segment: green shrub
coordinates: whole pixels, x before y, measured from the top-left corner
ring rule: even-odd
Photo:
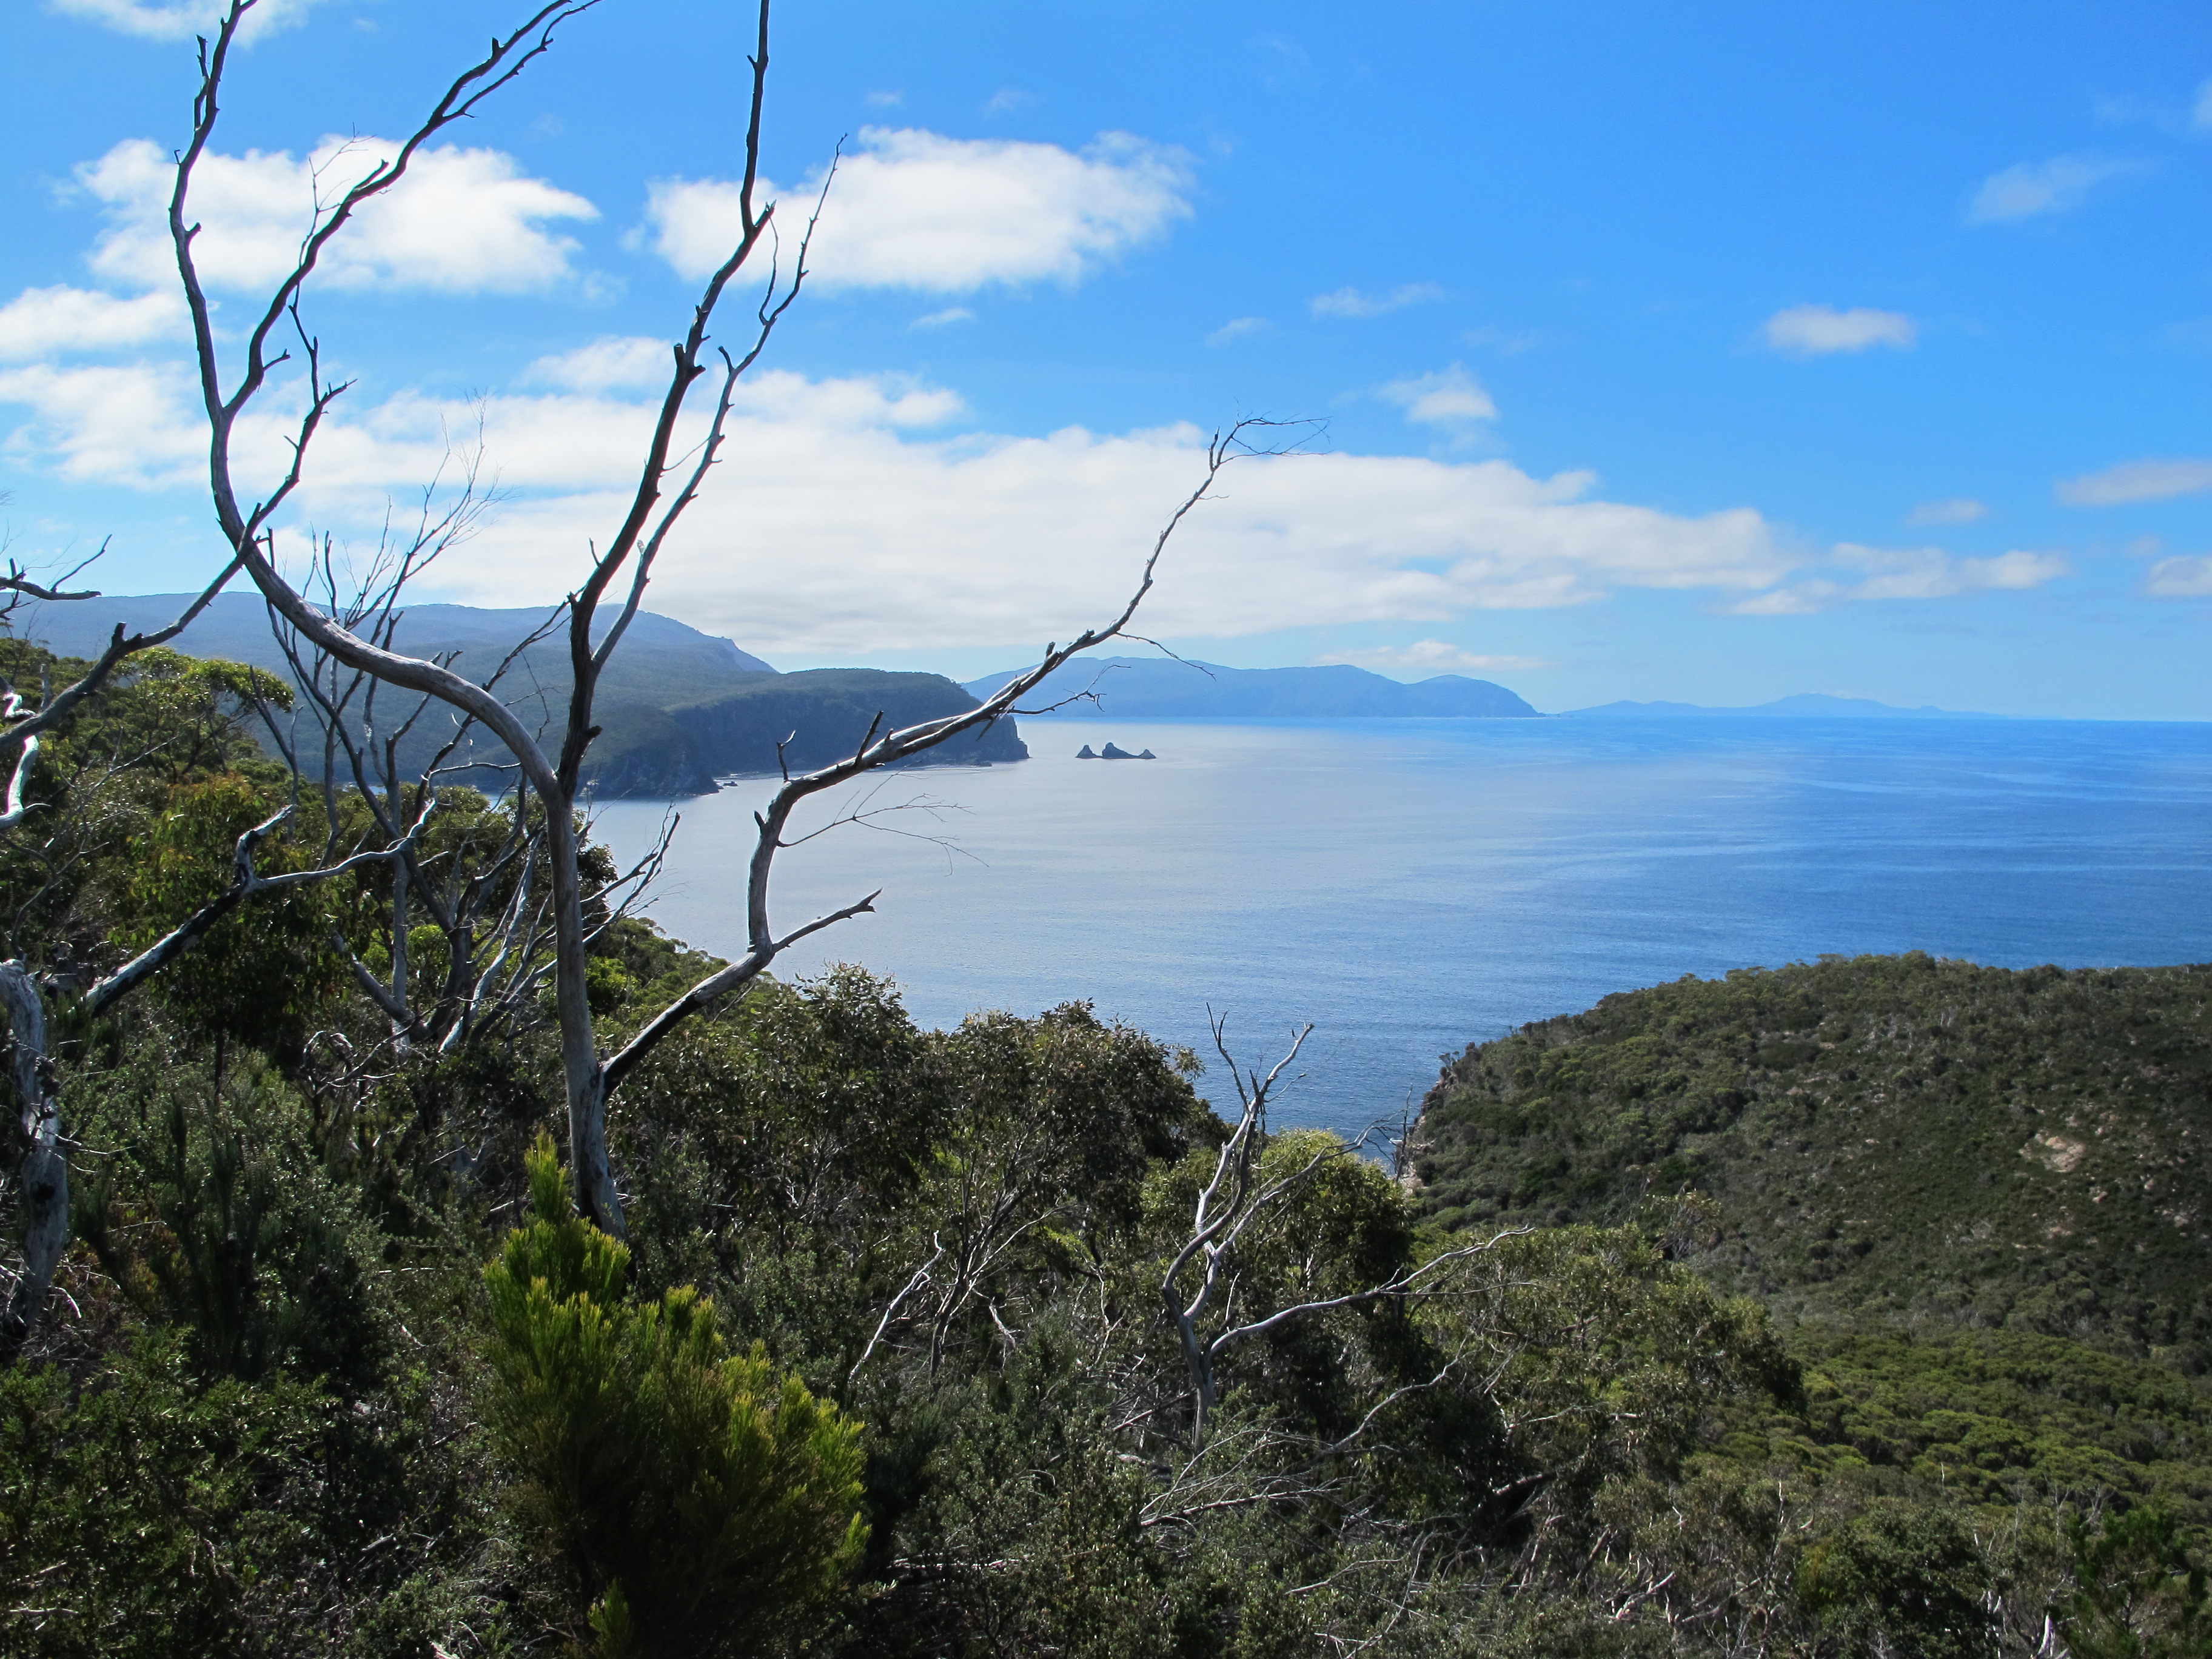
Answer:
[[[204,1388],[192,1374],[180,1340],[149,1334],[117,1349],[80,1386],[58,1365],[0,1370],[0,1587],[8,1611],[0,1620],[0,1654],[47,1659],[254,1651],[256,1626],[268,1620],[267,1591],[293,1577],[322,1540],[296,1504],[331,1407],[322,1390],[280,1378],[264,1388],[228,1378]]]
[[[687,1285],[647,1303],[626,1297],[627,1248],[568,1212],[568,1188],[548,1137],[529,1158],[534,1215],[486,1270],[494,1318],[487,1423],[518,1478],[512,1495],[519,1519],[566,1571],[572,1620],[588,1620],[602,1650],[708,1655],[772,1650],[794,1619],[831,1598],[859,1560],[867,1534],[858,1510],[863,1462],[860,1425],[811,1394],[796,1376],[779,1374],[763,1349],[728,1355],[710,1304]]]
[[[2179,1659],[2212,1648],[2212,1599],[2204,1567],[2191,1559],[2176,1517],[2155,1503],[2110,1517],[2093,1534],[2083,1516],[2072,1516],[2069,1528],[2077,1587],[2059,1622],[2069,1650],[2076,1659]]]
[[[188,961],[152,980],[148,992],[191,1030],[211,1039],[219,1048],[235,1042],[283,1055],[295,1055],[341,988],[342,962],[329,945],[331,893],[313,884],[249,899],[208,930],[193,947]],[[276,791],[241,773],[228,773],[171,788],[165,808],[137,836],[117,899],[122,923],[112,943],[131,952],[145,950],[231,886],[237,839],[282,803]],[[310,867],[312,848],[299,837],[315,831],[295,827],[293,835],[272,835],[256,848],[256,865],[264,876]]]
[[[310,1107],[262,1054],[247,1049],[216,1080],[210,1066],[145,1044],[125,1064],[106,1073],[71,1072],[78,1138],[106,1153],[88,1164],[76,1190],[72,1228],[137,1316],[183,1331],[194,1366],[203,1374],[258,1380],[276,1372],[327,1378],[342,1394],[374,1389],[398,1331],[386,1266],[389,1245],[348,1188],[331,1180],[317,1157]]]

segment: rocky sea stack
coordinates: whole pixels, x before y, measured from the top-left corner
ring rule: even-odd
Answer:
[[[1076,758],[1084,758],[1113,760],[1153,760],[1158,757],[1148,748],[1133,754],[1109,741],[1099,750],[1094,751],[1087,743],[1078,750]]]

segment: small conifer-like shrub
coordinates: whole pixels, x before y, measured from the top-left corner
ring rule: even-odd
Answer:
[[[494,1318],[487,1423],[515,1479],[510,1495],[519,1521],[568,1574],[579,1627],[588,1626],[600,1655],[746,1655],[772,1650],[795,1619],[834,1596],[860,1558],[867,1532],[859,1510],[864,1457],[861,1425],[775,1367],[763,1349],[728,1353],[710,1302],[684,1286],[648,1303],[626,1296],[627,1247],[570,1212],[569,1190],[550,1137],[542,1137],[529,1159],[533,1215],[486,1269]]]

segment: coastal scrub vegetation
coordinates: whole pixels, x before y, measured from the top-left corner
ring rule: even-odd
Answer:
[[[393,959],[386,872],[374,865],[236,908],[199,941],[205,974],[165,975],[95,1018],[58,1000],[52,1061],[81,1176],[52,1297],[0,1392],[0,1654],[1177,1655],[2180,1655],[2204,1650],[2212,1414],[2173,1218],[2193,1190],[2167,1154],[2203,1128],[2203,970],[2011,974],[1921,958],[1872,958],[1655,988],[1471,1050],[1447,1068],[1410,1143],[1407,1181],[1327,1135],[1218,1116],[1195,1091],[1223,1073],[1075,1005],[918,1028],[890,985],[857,969],[755,988],[688,1022],[640,1066],[611,1139],[629,1224],[621,1241],[579,1212],[556,1148],[566,1105],[554,1012],[526,995],[454,1042],[402,1042],[349,966]],[[11,848],[12,949],[71,983],[98,974],[224,881],[237,825],[264,822],[293,787],[251,738],[252,686],[156,657],[80,707],[35,775],[49,835]],[[1261,1328],[1219,1352],[1205,1409],[1164,1295],[1243,1133],[1258,1204],[1227,1248],[1220,1323]],[[714,960],[599,907],[589,977],[596,1014],[617,1041]],[[495,804],[460,799],[429,868],[458,880],[496,860]],[[1852,1203],[1777,1206],[1786,1172],[1816,1193],[1850,1149]],[[191,707],[187,738],[139,760],[149,702]],[[2068,1218],[2088,1247],[2046,1257],[2013,1246]],[[2000,1185],[1968,1175],[1963,1151],[1996,1137]],[[1928,1252],[1918,1279],[1879,1222]],[[320,844],[313,797],[294,840]]]
[[[1170,534],[1255,431],[1232,429],[1133,575],[1129,602],[969,708],[865,735],[809,771],[787,750],[748,871],[745,950],[725,963],[663,934],[636,913],[654,860],[620,869],[578,811],[602,681],[667,535],[714,465],[736,386],[805,281],[799,225],[732,353],[708,345],[725,288],[775,232],[754,196],[769,17],[759,9],[740,238],[694,307],[627,513],[539,635],[568,647],[566,708],[533,731],[498,684],[396,648],[406,585],[482,508],[471,489],[382,548],[365,592],[299,585],[275,548],[321,419],[342,394],[300,309],[324,248],[437,135],[516,76],[596,0],[550,3],[453,81],[392,159],[329,196],[263,307],[220,331],[197,277],[190,197],[249,0],[234,0],[206,46],[169,215],[209,420],[213,508],[232,562],[174,623],[78,664],[7,635],[0,884],[14,1130],[0,1200],[9,1295],[0,1340],[0,1655],[1149,1656],[2179,1654],[2204,1651],[2212,1472],[2203,1280],[2204,969],[2008,975],[1910,957],[1662,986],[1472,1050],[1446,1070],[1395,1176],[1337,1136],[1269,1127],[1270,1075],[1168,1048],[1078,1003],[919,1028],[891,985],[853,968],[792,983],[769,971],[784,950],[872,901],[777,932],[768,885],[793,810],[840,783],[988,728],[1077,653],[1124,635]],[[191,660],[164,647],[234,577],[275,616],[289,673]],[[232,477],[230,441],[296,340],[292,465],[258,497]],[[496,797],[440,775],[473,729],[514,763]],[[687,454],[674,440],[698,383],[712,393]],[[403,769],[398,744],[436,728],[430,764]],[[0,592],[76,600],[10,571]]]

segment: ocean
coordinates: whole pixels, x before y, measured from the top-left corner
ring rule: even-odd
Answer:
[[[1298,1024],[1316,1027],[1273,1121],[1357,1133],[1416,1107],[1447,1054],[1613,993],[1674,978],[1844,954],[1914,951],[2010,967],[2176,963],[2212,959],[2212,725],[1975,720],[1704,720],[1139,721],[1024,720],[1029,763],[896,773],[825,799],[797,832],[866,812],[779,855],[772,912],[779,933],[882,888],[877,909],[805,941],[777,965],[790,978],[847,961],[895,978],[916,1018],[939,1026],[991,1006],[1031,1013],[1073,1000],[1203,1054],[1209,1097],[1229,1097],[1207,1030],[1210,1008],[1242,1066],[1270,1065]],[[606,802],[595,810],[596,833],[626,858],[645,850],[670,811],[681,817],[651,914],[671,933],[726,957],[740,949],[753,814],[772,786],[749,780],[687,803]],[[1152,762],[1076,760],[1109,739]]]

